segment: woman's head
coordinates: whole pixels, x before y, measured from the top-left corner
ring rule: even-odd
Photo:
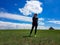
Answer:
[[[34,14],[34,17],[37,17],[37,14]]]

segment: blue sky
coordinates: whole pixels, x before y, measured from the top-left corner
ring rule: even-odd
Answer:
[[[40,28],[47,29],[52,26],[53,27],[59,29],[60,29],[60,0],[0,0],[0,29],[10,29],[15,28],[13,29],[21,28],[25,29],[23,28],[29,28],[30,29],[31,28],[32,18],[34,13],[37,13],[38,15],[39,20],[38,23],[39,25],[38,26],[39,30]],[[36,9],[34,8],[37,7]],[[35,2],[34,3],[34,1],[35,1]],[[31,4],[31,2],[32,2],[32,3]],[[30,7],[29,8],[29,6],[30,6]],[[39,6],[40,6],[40,7],[39,8]],[[32,10],[32,8],[33,8],[33,9]]]

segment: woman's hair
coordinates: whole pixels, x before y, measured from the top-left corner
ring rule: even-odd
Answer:
[[[36,12],[34,15],[38,16],[37,15]]]
[[[34,14],[34,17],[38,16],[36,15],[38,14]]]

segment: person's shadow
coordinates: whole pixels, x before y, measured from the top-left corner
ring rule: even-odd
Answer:
[[[24,38],[31,37],[33,36],[26,35],[24,36],[22,37]]]

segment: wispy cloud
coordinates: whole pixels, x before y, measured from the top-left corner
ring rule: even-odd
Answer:
[[[30,17],[23,16],[15,14],[8,13],[0,12],[0,17],[7,18],[11,19],[24,21],[31,22],[32,22],[32,18]]]
[[[23,8],[19,8],[19,10],[22,14],[23,12],[23,15],[31,15],[33,13],[37,13],[38,14],[42,12],[43,8],[41,7],[42,3],[39,1],[35,0],[31,0],[29,1],[25,1],[27,2]]]
[[[45,25],[44,21],[43,23],[44,19],[45,18],[39,18],[38,21],[38,25]]]
[[[7,18],[15,20],[23,21],[32,22],[32,17],[29,17],[20,15],[8,13],[0,12],[0,17]],[[39,21],[44,21],[44,18],[39,18]]]
[[[31,24],[21,23],[14,23],[8,22],[0,21],[0,29],[31,29],[32,24],[31,26]],[[43,26],[38,26],[38,29],[49,29],[47,27]]]
[[[8,22],[0,21],[0,29],[27,29],[31,28],[31,24],[20,23],[16,23]]]
[[[48,22],[56,24],[60,24],[60,21],[56,20],[50,20],[52,21],[48,21]]]
[[[8,22],[0,21],[0,29],[31,29],[32,24],[22,23],[16,23]],[[18,20],[23,21],[32,22],[32,17],[29,17],[20,15],[8,13],[4,12],[0,12],[0,17],[6,18],[14,20]],[[48,28],[44,26],[44,22],[41,22],[44,21],[44,18],[39,18],[38,22],[39,20],[40,22],[37,23],[39,24],[38,29],[46,29]]]
[[[44,22],[38,21],[38,25],[45,25],[45,23]]]

